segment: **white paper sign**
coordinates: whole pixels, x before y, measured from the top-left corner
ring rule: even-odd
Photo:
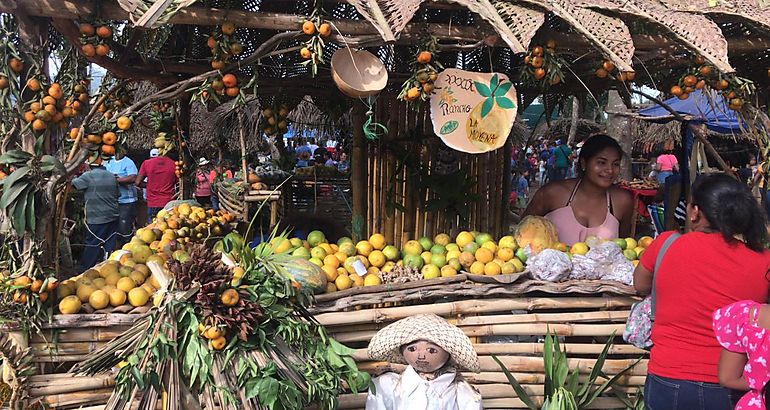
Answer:
[[[446,145],[456,150],[471,153],[484,153],[501,147],[505,144],[516,116],[517,108],[517,101],[515,89],[506,75],[498,73],[486,73],[470,72],[457,69],[447,69],[438,74],[430,100],[432,121],[435,133],[443,140]]]

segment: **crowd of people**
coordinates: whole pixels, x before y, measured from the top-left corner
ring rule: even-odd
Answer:
[[[315,138],[309,138],[294,138],[292,142],[287,144],[288,153],[295,161],[295,167],[299,168],[320,165],[336,168],[342,173],[347,173],[350,169],[350,162],[346,153],[338,148],[338,142],[333,139],[328,139],[324,147],[317,146]]]
[[[160,155],[158,148],[150,150],[148,159],[142,162],[138,169],[133,160],[127,156],[125,150],[119,149],[113,157],[103,161],[92,161],[72,182],[73,188],[83,193],[85,205],[85,222],[84,249],[80,259],[82,272],[100,262],[108,254],[129,241],[140,222],[152,220],[156,214],[178,196],[178,179],[174,160],[166,155]],[[232,171],[223,166],[214,166],[205,158],[200,158],[196,172],[196,186],[194,194],[195,199],[203,205],[219,208],[214,182],[219,178],[232,178]],[[138,215],[139,204],[146,205],[146,215]]]

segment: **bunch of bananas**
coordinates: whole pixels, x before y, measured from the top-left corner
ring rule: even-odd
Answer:
[[[174,142],[171,138],[171,136],[164,132],[159,132],[157,136],[154,141],[154,147],[159,150],[159,155],[164,156],[169,152],[174,149]]]

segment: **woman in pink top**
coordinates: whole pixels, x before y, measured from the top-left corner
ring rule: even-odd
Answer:
[[[552,221],[556,227],[560,241],[570,246],[575,243],[585,241],[588,236],[596,236],[607,240],[630,235],[633,206],[632,194],[614,185],[620,173],[620,163],[623,153],[621,148],[614,138],[601,134],[593,136],[586,140],[579,154],[578,178],[552,182],[539,189],[523,214],[543,216]]]
[[[661,185],[665,184],[665,181],[668,176],[670,176],[679,171],[679,167],[677,158],[669,151],[663,154],[658,156],[656,160],[656,166],[657,174],[656,179]]]

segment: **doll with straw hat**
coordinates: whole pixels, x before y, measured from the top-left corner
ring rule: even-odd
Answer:
[[[373,380],[374,388],[369,393],[366,404],[366,410],[483,410],[481,395],[460,376],[459,371],[479,372],[480,366],[477,355],[469,339],[461,330],[435,314],[422,314],[405,318],[383,328],[372,339],[368,348],[369,357],[374,360],[379,360],[408,365],[402,374],[390,372],[381,375]]]

